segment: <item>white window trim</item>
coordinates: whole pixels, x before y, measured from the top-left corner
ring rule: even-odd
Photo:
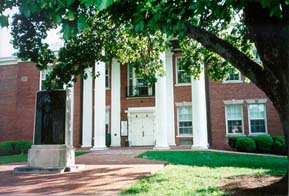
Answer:
[[[238,69],[239,79],[240,80],[225,80],[227,79],[223,80],[223,84],[227,84],[238,83],[243,83],[243,81],[241,77],[241,73]]]
[[[244,123],[243,106],[243,100],[227,100],[229,101],[224,101],[225,105],[225,118],[226,132],[226,136],[238,136],[245,135],[244,128]],[[228,130],[228,125],[227,120],[228,122],[227,113],[227,108],[226,106],[229,105],[241,105],[241,115],[242,129],[242,133],[229,133]]]
[[[268,134],[267,119],[267,114],[266,101],[265,103],[261,103],[263,102],[261,101],[266,99],[260,99],[261,102],[256,103],[254,99],[254,102],[252,103],[248,103],[247,100],[245,101],[249,104],[247,106],[248,119],[249,135],[270,135]],[[264,110],[265,114],[264,118],[265,122],[265,132],[261,133],[252,133],[251,130],[250,114],[249,109],[249,105],[251,104],[263,104],[264,106]]]
[[[177,109],[177,133],[176,137],[185,137],[183,138],[188,137],[193,137],[193,132],[194,132],[193,128],[193,124],[192,125],[192,134],[180,134],[179,129],[179,108],[182,107],[191,107],[192,105],[192,103],[190,102],[183,102],[181,103],[176,103]],[[193,118],[192,120],[191,118],[192,124],[193,122]]]
[[[246,99],[247,104],[266,104],[267,103],[267,99]]]
[[[176,79],[175,86],[187,86],[191,85],[191,82],[187,83],[179,83],[178,78],[178,68],[177,59],[181,59],[185,57],[182,56],[177,56],[179,57],[175,57],[175,75]],[[192,81],[192,76],[191,79]]]

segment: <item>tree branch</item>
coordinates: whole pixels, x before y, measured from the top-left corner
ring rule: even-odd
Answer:
[[[267,93],[268,89],[267,90],[266,86],[269,80],[271,84],[276,84],[280,81],[271,74],[266,72],[260,65],[252,60],[239,50],[233,46],[229,43],[218,37],[212,33],[202,29],[194,26],[188,23],[187,26],[187,36],[192,38],[199,42],[206,48],[218,54],[229,62],[239,70],[243,75],[247,77],[260,88]]]

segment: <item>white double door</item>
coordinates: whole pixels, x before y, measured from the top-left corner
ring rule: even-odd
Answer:
[[[154,134],[155,130],[154,121],[154,112],[152,111],[144,111],[140,112],[134,112],[129,115],[129,137],[130,145],[133,146],[150,146],[155,145],[155,139]]]

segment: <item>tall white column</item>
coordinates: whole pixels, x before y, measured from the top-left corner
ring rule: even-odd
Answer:
[[[120,63],[115,60],[113,60],[111,70],[111,146],[120,146],[121,144],[120,131],[120,117],[121,105],[120,100],[121,90],[120,82],[121,84],[120,77],[120,71],[121,73],[120,67]]]
[[[96,62],[95,67],[95,74],[97,77],[95,78],[94,97],[94,139],[93,137],[94,142],[93,147],[91,150],[102,150],[107,149],[105,142],[105,118],[106,108],[105,101],[106,97],[105,80],[105,63],[103,62]]]
[[[88,75],[88,76],[83,82],[83,97],[82,101],[83,106],[82,119],[82,146],[80,146],[84,148],[87,147],[92,147],[92,131],[93,127],[92,126],[93,121],[92,117],[93,109],[93,104],[92,100],[93,96],[93,85],[92,73],[92,68],[90,68],[86,70],[86,72]]]
[[[168,141],[169,145],[175,146],[176,145],[175,140],[175,129],[174,110],[174,92],[173,73],[173,54],[172,52],[168,50],[166,53],[165,59],[167,60],[165,61],[166,67],[166,74],[167,94],[167,98],[166,96],[167,104],[167,112],[168,132]]]
[[[155,135],[156,143],[154,149],[169,149],[168,140],[168,128],[167,107],[167,91],[166,80],[166,76],[160,77],[158,76],[156,84],[156,95],[155,99],[156,117],[156,130]],[[166,61],[165,57],[165,53],[163,51],[160,56],[163,62],[163,67],[165,71],[166,69],[166,64],[165,66]]]
[[[65,143],[68,149],[69,148],[73,148],[73,123],[74,117],[73,119],[74,113],[74,88],[72,87],[70,88],[68,88],[66,94],[66,111],[65,128],[66,135],[65,139]]]
[[[206,99],[205,80],[205,76],[203,71],[200,75],[200,79],[198,80],[194,80],[192,76],[192,107],[193,127],[193,144],[192,148],[196,148],[207,149],[208,147],[208,140],[207,133],[208,135],[207,122],[207,112]]]

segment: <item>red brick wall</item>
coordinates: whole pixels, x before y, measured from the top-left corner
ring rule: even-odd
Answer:
[[[278,115],[271,102],[262,91],[257,88],[253,83],[228,83],[224,84],[221,82],[216,82],[211,80],[209,81],[210,101],[210,108],[212,140],[212,148],[223,149],[228,148],[226,136],[225,106],[223,101],[235,99],[236,100],[244,100],[243,107],[243,116],[244,130],[246,135],[250,134],[249,133],[248,129],[248,115],[247,108],[246,99],[267,99],[266,107],[267,113],[267,119],[268,133],[271,135],[282,135],[280,121]]]
[[[32,141],[33,137],[34,122],[35,100],[36,92],[39,88],[39,73],[36,68],[34,64],[25,62],[21,62],[14,65],[0,66],[0,131],[0,141],[11,140],[28,140]]]
[[[82,116],[81,111],[82,106],[81,99],[81,79],[82,78],[78,77],[77,81],[74,85],[74,103],[73,128],[73,146],[75,147],[79,147],[81,144],[81,120]]]
[[[177,79],[176,78],[176,57],[182,56],[180,52],[176,52],[173,56],[173,75],[174,93],[174,104],[175,122],[175,131],[176,141],[176,145],[179,145],[181,140],[184,141],[191,141],[194,139],[191,137],[178,137],[178,125],[177,118],[178,118],[177,114],[177,110],[176,103],[187,102],[192,102],[191,85],[184,85],[176,84]]]
[[[127,120],[127,113],[124,112],[129,108],[127,107],[154,107],[155,105],[155,99],[154,97],[142,98],[128,98],[126,95],[127,89],[128,83],[127,85],[128,77],[127,79],[128,74],[127,65],[122,65],[121,68],[121,120]]]

